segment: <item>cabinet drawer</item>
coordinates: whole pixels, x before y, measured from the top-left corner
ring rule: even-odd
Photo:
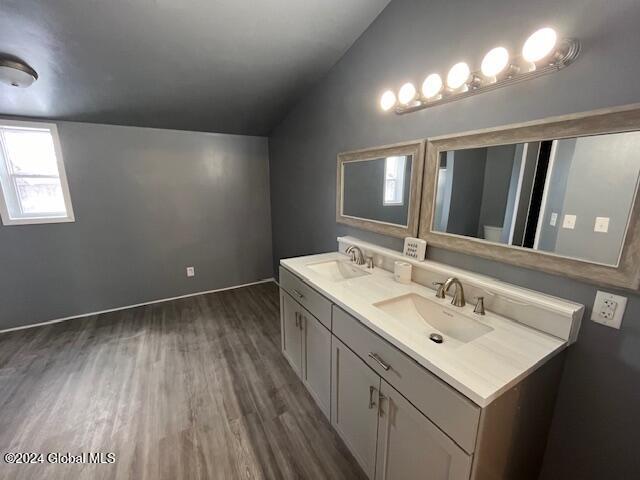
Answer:
[[[337,307],[333,305],[333,333],[390,384],[399,391],[425,415],[468,453],[473,453],[475,445],[480,413],[480,408],[463,395],[429,372],[408,356],[370,330],[353,317]],[[384,363],[390,367],[386,370],[371,355],[375,355]]]
[[[280,266],[280,286],[284,289],[297,301],[313,315],[327,328],[331,331],[331,302],[313,289],[296,276],[284,268]]]

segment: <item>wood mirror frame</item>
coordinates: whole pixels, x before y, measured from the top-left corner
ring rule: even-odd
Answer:
[[[587,112],[514,125],[431,138],[427,140],[419,237],[427,241],[429,245],[502,262],[598,284],[604,284],[636,291],[640,285],[640,197],[637,190],[632,205],[621,255],[617,266],[610,266],[517,246],[502,245],[475,238],[432,230],[435,211],[435,200],[440,154],[445,151],[516,143],[520,143],[636,131],[640,131],[640,103],[628,106]]]
[[[423,175],[425,144],[424,140],[413,141],[383,146],[347,152],[339,153],[337,157],[336,210],[336,222],[386,235],[397,237],[416,236],[418,232],[420,205],[420,198]],[[406,226],[345,215],[342,213],[343,205],[343,164],[350,162],[367,160],[392,156],[404,156],[412,154],[412,159],[409,200]]]

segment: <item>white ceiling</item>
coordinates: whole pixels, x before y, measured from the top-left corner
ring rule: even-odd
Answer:
[[[0,52],[21,57],[35,69],[41,77],[31,88],[21,89],[0,85],[0,114],[153,127],[263,135],[269,132],[298,98],[326,73],[387,5],[388,0],[11,0],[0,0]]]

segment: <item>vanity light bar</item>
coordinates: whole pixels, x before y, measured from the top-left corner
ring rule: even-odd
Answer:
[[[569,38],[558,41],[555,30],[547,27],[534,32],[526,41],[521,54],[511,58],[505,47],[497,47],[490,50],[483,59],[481,69],[477,71],[471,71],[465,62],[455,63],[443,80],[438,73],[432,73],[426,78],[419,92],[410,82],[403,85],[397,95],[391,90],[385,91],[380,98],[380,106],[384,112],[393,110],[398,115],[420,110],[525,81],[561,70],[575,61],[581,50],[579,40]]]

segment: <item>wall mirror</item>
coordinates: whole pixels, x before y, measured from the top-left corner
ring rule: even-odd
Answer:
[[[337,169],[337,183],[336,218],[337,222],[397,237],[413,236],[417,234],[419,219],[419,199],[423,174],[424,156],[424,141],[417,141],[343,153],[338,154]]]
[[[637,290],[639,277],[638,252],[637,192],[640,175],[640,112],[636,107],[617,111],[597,112],[488,131],[431,139],[427,145],[427,162],[420,236],[435,245],[532,268],[540,269],[598,283],[604,283]]]

